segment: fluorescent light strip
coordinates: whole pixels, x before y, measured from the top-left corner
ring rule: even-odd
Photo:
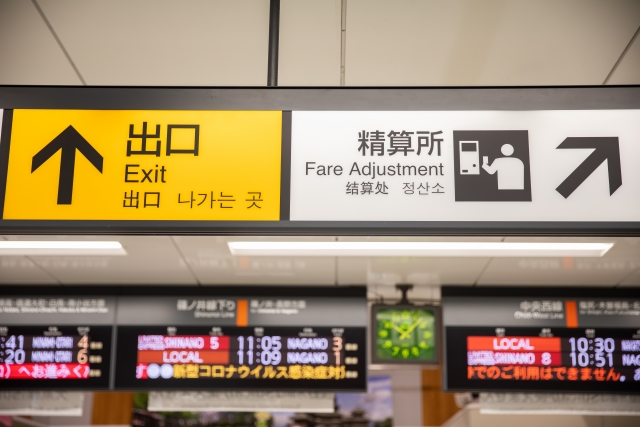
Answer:
[[[127,253],[120,243],[116,241],[0,241],[0,256],[58,256],[62,255],[67,256],[106,255],[126,255]]]
[[[243,242],[227,242],[232,255],[268,256],[417,256],[440,257],[601,257],[615,244],[611,243],[555,243],[533,242],[522,243],[514,242],[291,242],[245,241]]]

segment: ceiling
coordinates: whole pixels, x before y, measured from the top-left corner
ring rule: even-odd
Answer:
[[[241,284],[264,285],[341,285],[368,284],[371,295],[397,296],[393,286],[397,283],[412,283],[417,286],[413,296],[424,298],[438,298],[440,285],[551,285],[574,286],[640,286],[640,238],[586,238],[446,237],[433,238],[394,237],[254,237],[178,236],[46,236],[46,239],[79,240],[118,240],[129,254],[125,256],[0,256],[0,283],[87,285],[93,284],[204,285]],[[340,240],[345,241],[382,241],[391,240],[414,241],[515,241],[614,242],[615,246],[601,258],[553,258],[425,257],[268,257],[232,256],[226,243],[231,240],[293,240],[312,241]],[[8,240],[39,240],[43,236],[3,236]]]
[[[539,0],[534,2],[518,0],[422,0],[343,0],[317,0],[311,1],[281,0],[279,85],[290,86],[358,86],[369,85],[392,86],[575,85],[640,84],[640,2],[636,0]],[[0,0],[0,84],[65,85],[266,86],[269,0]],[[49,284],[258,284],[343,285],[368,283],[371,295],[396,295],[392,285],[402,281],[416,284],[415,297],[438,298],[440,285],[499,285],[640,286],[640,238],[538,238],[553,241],[615,241],[615,247],[602,258],[430,258],[382,257],[232,257],[225,243],[234,237],[188,236],[61,236],[57,239],[101,239],[121,241],[129,255],[114,257],[0,257],[0,283]],[[516,237],[458,237],[444,240],[517,241]],[[298,237],[307,240],[355,240],[347,237]],[[2,239],[38,239],[42,237],[6,236]],[[401,238],[405,240],[434,240],[429,238]],[[399,239],[369,237],[373,240]]]
[[[341,0],[281,0],[279,85],[339,86],[343,64],[345,85],[411,86],[416,85],[591,85],[612,84],[640,84],[640,37],[634,37],[640,27],[640,3],[636,0],[448,0],[347,0],[343,11]],[[148,85],[265,86],[267,81],[267,65],[269,0],[0,0],[0,84],[105,85]],[[345,44],[340,43],[344,19]]]

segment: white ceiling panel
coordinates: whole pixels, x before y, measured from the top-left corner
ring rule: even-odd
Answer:
[[[640,84],[640,36],[638,34],[629,49],[607,83],[611,85],[624,84]]]
[[[601,84],[608,74],[640,24],[640,2],[633,0],[588,1],[582,0],[547,0],[543,1],[499,0],[416,1],[408,0],[349,0],[347,14],[346,85],[566,85]]]
[[[338,283],[342,285],[354,284],[381,285],[392,285],[398,283],[410,283],[420,286],[435,286],[445,284],[464,284],[473,285],[491,258],[477,257],[462,258],[438,257],[338,257]],[[340,237],[339,241],[495,241],[501,241],[503,237],[360,237]]]
[[[636,270],[621,282],[619,286],[622,287],[631,286],[636,287],[640,286],[640,268]]]
[[[316,0],[312,1],[284,0],[281,3],[279,50],[279,68],[278,85],[283,86],[338,86],[340,82],[341,28],[341,0]]]
[[[493,258],[479,280],[478,285],[572,285],[615,286],[640,267],[640,240],[636,238],[595,238],[591,237],[577,238],[530,237],[528,238],[507,238],[506,241],[543,241],[548,242],[559,241],[582,242],[614,242],[615,246],[601,258],[558,257],[552,258]]]
[[[184,257],[189,267],[202,285],[231,284],[276,285],[333,285],[336,281],[334,257],[281,257],[261,256],[257,257],[243,256],[232,256],[226,243],[231,240],[252,241],[278,240],[313,241],[322,241],[333,240],[333,237],[256,237],[252,236],[231,238],[227,237],[197,236],[174,236],[173,238]]]
[[[0,284],[48,284],[55,285],[59,283],[46,272],[26,257],[14,256],[7,256],[5,257],[0,257]]]
[[[338,259],[338,281],[340,285],[359,284],[372,284],[391,285],[397,283],[411,283],[418,286],[433,285],[472,285],[490,260],[489,258],[444,258],[410,257],[342,257]]]
[[[269,2],[265,0],[122,0],[97,1],[75,0],[39,0],[40,5],[87,83],[95,85],[266,85],[268,37],[268,18]]]
[[[127,252],[127,256],[48,256],[30,257],[10,256],[0,257],[0,283],[120,284],[251,285],[367,285],[386,298],[393,298],[395,283],[410,283],[416,285],[416,298],[429,299],[433,291],[442,285],[551,285],[640,286],[640,238],[621,238],[485,237],[431,237],[353,236],[336,238],[342,241],[506,241],[614,242],[615,246],[602,258],[557,258],[418,257],[312,257],[232,256],[227,245],[227,241],[287,241],[334,241],[336,237],[287,236],[283,237],[226,236],[4,236],[9,240],[119,240]]]
[[[6,236],[7,240],[114,240],[119,241],[127,252],[127,256],[46,256],[30,257],[39,267],[63,284],[197,284],[196,280],[189,270],[170,237],[164,236]]]
[[[12,85],[31,84],[70,85],[77,85],[81,83],[67,59],[31,1],[0,0],[0,84]]]

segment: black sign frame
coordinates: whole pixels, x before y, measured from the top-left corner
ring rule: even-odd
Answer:
[[[288,88],[186,87],[86,87],[42,86],[0,86],[0,108],[5,109],[0,148],[0,216],[3,210],[10,145],[12,110],[17,109],[98,109],[192,110],[283,110],[283,123],[280,221],[146,221],[0,220],[0,234],[125,234],[292,235],[521,235],[541,234],[570,236],[583,235],[640,236],[640,222],[588,222],[414,221],[290,221],[291,111],[330,111],[501,110],[547,110],[640,109],[640,85],[621,86],[438,88]]]

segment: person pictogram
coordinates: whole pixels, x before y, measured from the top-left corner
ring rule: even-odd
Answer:
[[[525,173],[525,167],[523,162],[519,158],[511,157],[514,152],[514,147],[510,144],[504,144],[501,148],[501,152],[505,157],[496,158],[490,165],[488,156],[483,156],[482,168],[488,173],[492,175],[497,172],[498,190],[523,190],[525,185],[524,181]]]
[[[528,202],[532,201],[528,134],[528,130],[455,130],[453,134],[454,140],[455,198],[456,202]]]

